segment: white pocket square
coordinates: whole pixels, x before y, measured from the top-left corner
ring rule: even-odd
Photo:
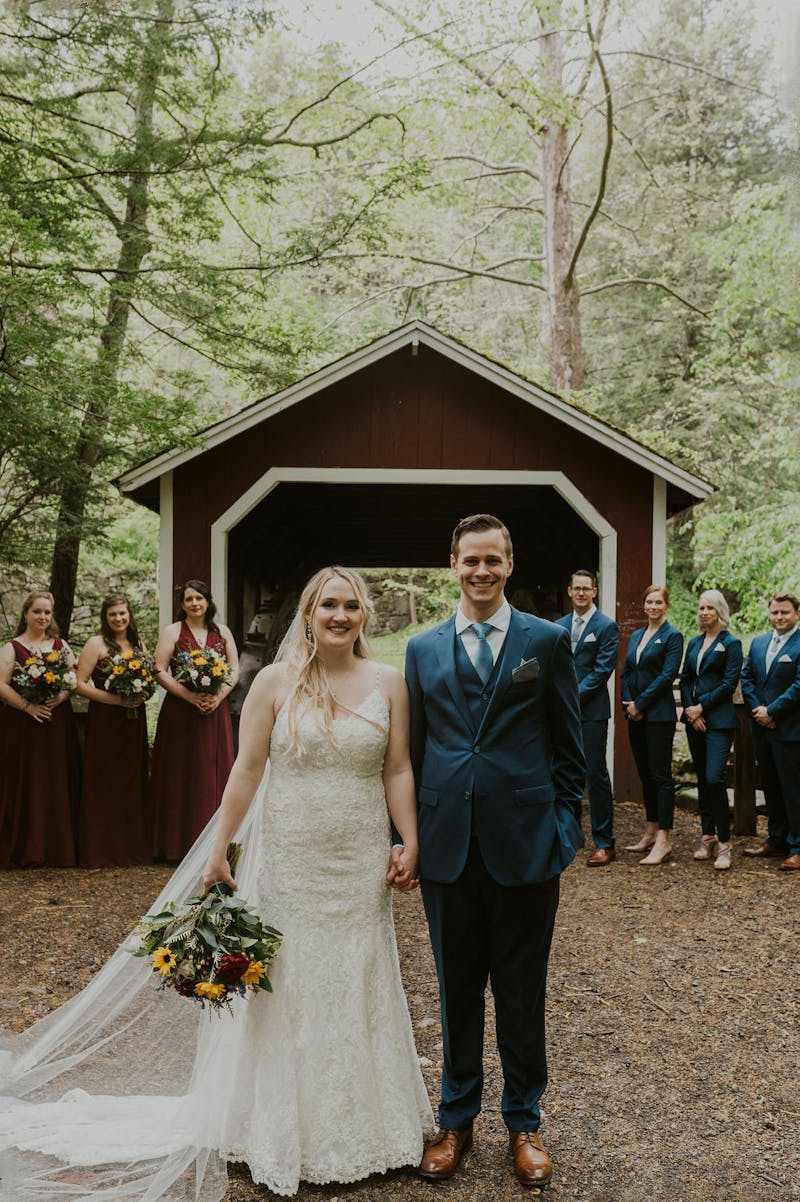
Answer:
[[[596,642],[596,637],[594,633],[590,632],[585,636],[584,643]]]
[[[786,662],[791,663],[792,661],[790,654],[784,654],[779,657],[779,662],[783,663]]]
[[[719,644],[717,644],[714,649],[715,652],[723,652],[724,654],[725,649],[723,645]]]
[[[658,638],[654,641],[654,645],[657,645],[662,643],[662,639]]]
[[[540,666],[537,658],[534,657],[530,660],[521,662],[512,672],[512,682],[519,683],[534,680],[539,676]]]

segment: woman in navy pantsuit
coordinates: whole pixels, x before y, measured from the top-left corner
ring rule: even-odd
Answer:
[[[698,603],[698,622],[701,633],[689,641],[680,681],[681,700],[684,708],[681,720],[685,723],[688,742],[697,775],[702,834],[693,859],[701,861],[709,860],[716,845],[715,870],[729,870],[731,863],[730,820],[725,768],[735,732],[736,720],[732,699],[741,671],[743,657],[741,641],[729,633],[730,610],[722,593],[717,590],[707,590],[700,595]]]
[[[671,758],[677,714],[672,689],[682,659],[683,635],[666,621],[666,613],[671,603],[667,587],[652,583],[644,593],[644,611],[648,621],[647,626],[633,632],[629,640],[621,680],[621,694],[633,754],[642,786],[646,817],[646,827],[639,841],[625,850],[648,852],[639,864],[650,866],[664,863],[670,856],[675,794]]]

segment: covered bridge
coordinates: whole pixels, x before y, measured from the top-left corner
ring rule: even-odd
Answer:
[[[191,576],[208,580],[220,612],[240,644],[263,645],[309,574],[327,562],[363,567],[436,567],[448,565],[450,531],[461,515],[481,511],[495,512],[511,529],[516,555],[509,600],[550,619],[567,610],[566,583],[573,567],[595,568],[600,578],[599,608],[619,621],[623,638],[642,620],[641,593],[646,584],[666,577],[666,519],[709,495],[713,487],[603,421],[421,322],[413,321],[203,431],[196,446],[167,452],[127,473],[119,482],[126,495],[160,513],[160,592],[162,625],[174,618],[174,587]],[[627,742],[617,724],[616,792],[626,798],[633,786]]]

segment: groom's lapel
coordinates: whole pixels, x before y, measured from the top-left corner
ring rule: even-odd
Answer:
[[[502,650],[502,658],[491,699],[488,704],[475,739],[477,739],[490,721],[499,703],[512,681],[512,673],[525,657],[525,651],[530,639],[530,634],[519,614],[512,609],[511,619]]]
[[[474,721],[462,687],[455,660],[455,638],[460,637],[455,634],[455,619],[451,619],[439,632],[435,646],[443,681],[451,695],[458,711],[463,718],[471,733],[474,729]]]

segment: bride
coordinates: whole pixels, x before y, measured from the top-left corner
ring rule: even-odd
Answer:
[[[216,1202],[225,1195],[225,1160],[246,1161],[254,1180],[285,1196],[296,1192],[300,1181],[345,1183],[420,1160],[424,1133],[433,1127],[400,978],[388,883],[404,891],[417,885],[416,809],[408,748],[408,699],[401,673],[371,661],[364,629],[371,605],[362,579],[346,569],[330,566],[310,579],[275,663],[258,673],[242,710],[239,753],[217,814],[152,909],[193,892],[204,858],[203,886],[224,882],[237,889],[285,939],[271,970],[273,994],[260,993],[237,1007],[234,1019],[203,1013],[171,993],[154,995],[141,964],[122,948],[82,993],[24,1034],[0,1059],[0,1193],[2,1199],[178,1200]],[[235,883],[230,877],[224,849],[235,834],[246,844]],[[403,843],[390,850],[390,818]]]

